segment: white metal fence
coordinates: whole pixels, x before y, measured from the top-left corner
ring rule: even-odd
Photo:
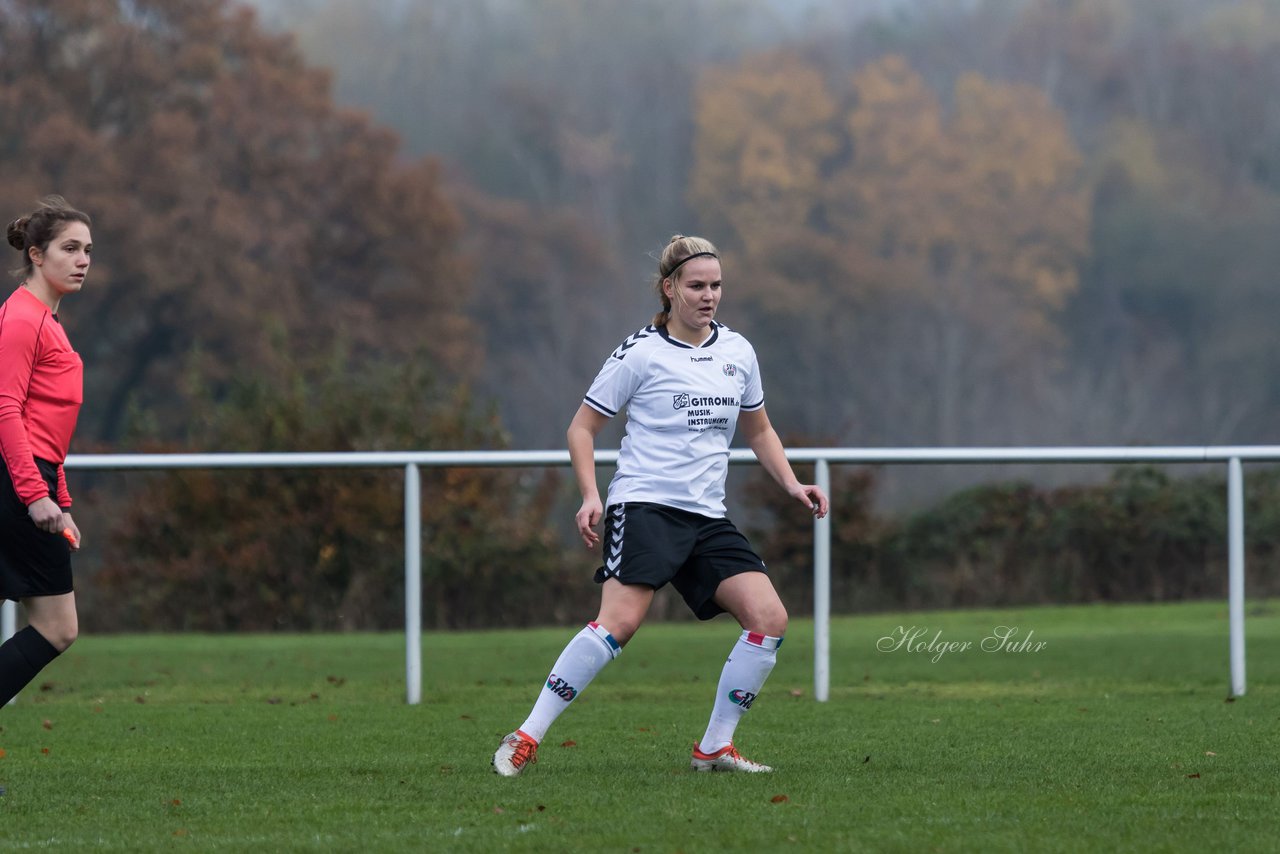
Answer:
[[[789,449],[786,456],[794,463],[815,463],[817,483],[829,494],[831,464],[1029,464],[1222,463],[1227,465],[1229,650],[1231,693],[1238,696],[1245,694],[1244,579],[1244,513],[1243,462],[1280,462],[1280,446],[1209,446],[1195,447],[849,448]],[[422,690],[421,607],[422,602],[421,467],[524,467],[569,466],[568,451],[436,451],[400,452],[70,455],[65,468],[81,470],[161,470],[235,468],[356,468],[399,467],[404,469],[405,655],[406,699],[409,704],[420,703]],[[830,687],[830,544],[831,518],[814,520],[814,688],[817,701],[827,701]],[[0,638],[7,639],[15,632],[15,604],[6,601],[0,609]],[[756,462],[749,449],[735,449],[729,454],[731,463]],[[596,453],[597,465],[616,465],[617,451]],[[839,512],[839,496],[833,496],[833,515]]]

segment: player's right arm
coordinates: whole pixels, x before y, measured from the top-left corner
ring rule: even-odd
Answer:
[[[592,549],[599,541],[599,534],[593,529],[598,525],[603,514],[603,507],[597,483],[594,455],[594,439],[609,421],[606,415],[583,403],[573,418],[567,432],[567,443],[574,472],[582,498],[582,504],[575,517],[577,528],[586,546]]]

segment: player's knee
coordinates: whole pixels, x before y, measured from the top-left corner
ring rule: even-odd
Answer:
[[[788,614],[784,605],[779,601],[775,607],[769,610],[764,620],[764,634],[775,637],[784,637],[788,626]]]
[[[785,607],[779,599],[769,603],[763,603],[751,609],[746,619],[741,621],[744,629],[774,637],[784,637],[788,624],[788,615]]]
[[[74,642],[78,636],[78,621],[74,618],[38,622],[32,621],[32,625],[49,644],[60,653],[65,652]]]
[[[597,621],[614,639],[620,646],[625,646],[638,630],[641,620],[632,618],[625,618],[615,617],[611,621],[600,617]]]
[[[64,652],[74,643],[78,636],[78,627],[75,623],[65,626],[60,626],[52,632],[53,636],[46,639],[61,653]]]

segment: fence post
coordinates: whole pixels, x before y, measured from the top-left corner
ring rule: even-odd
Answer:
[[[831,519],[829,514],[824,518],[814,520],[814,684],[815,700],[825,703],[829,697],[830,673],[830,591]],[[819,458],[816,462],[815,481],[828,497],[831,491],[828,460]]]
[[[1244,549],[1244,499],[1242,463],[1240,457],[1231,457],[1228,464],[1228,532],[1229,562],[1229,615],[1231,691],[1234,696],[1243,696],[1246,689],[1245,668],[1244,605],[1245,564]]]
[[[421,702],[422,667],[421,662],[422,595],[421,578],[421,485],[419,467],[416,463],[408,463],[405,468],[404,517],[405,580],[406,700],[409,705],[415,705]]]

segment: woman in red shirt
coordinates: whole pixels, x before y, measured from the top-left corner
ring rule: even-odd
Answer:
[[[23,602],[29,624],[0,647],[0,706],[4,705],[74,641],[78,632],[70,556],[80,546],[80,533],[70,513],[71,499],[62,470],[82,400],[83,365],[68,341],[57,314],[63,296],[80,291],[89,267],[92,247],[89,216],[68,206],[60,196],[50,196],[31,214],[18,218],[7,227],[8,243],[23,253],[22,282],[0,307],[0,598]]]

